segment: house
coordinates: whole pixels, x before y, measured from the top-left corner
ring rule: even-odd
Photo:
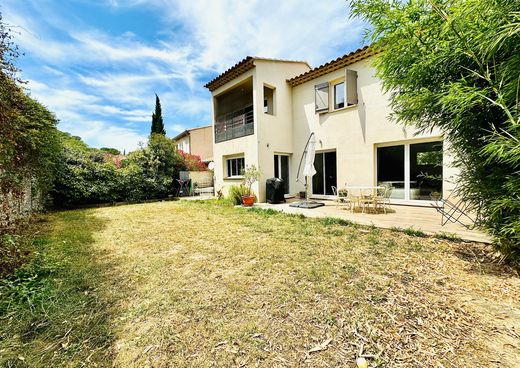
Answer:
[[[172,139],[174,144],[178,150],[194,155],[199,156],[203,162],[207,163],[213,161],[213,138],[212,127],[211,125],[205,126],[189,129],[182,132]]]
[[[413,126],[404,127],[389,120],[390,110],[388,96],[384,94],[381,82],[375,75],[371,62],[375,56],[370,47],[364,47],[313,69],[306,62],[252,57],[247,57],[205,85],[212,92],[214,173],[216,188],[223,188],[224,194],[229,187],[241,183],[241,168],[255,164],[263,173],[254,189],[260,201],[265,201],[265,180],[272,177],[281,177],[286,183],[285,193],[294,194],[305,189],[302,181],[297,181],[299,163],[311,132],[315,133],[317,142],[315,164],[317,173],[310,184],[313,198],[327,198],[333,194],[332,187],[387,184],[393,186],[392,199],[393,203],[429,205],[432,196],[447,196],[454,187],[450,179],[457,172],[450,164],[452,158],[440,132],[419,133]]]

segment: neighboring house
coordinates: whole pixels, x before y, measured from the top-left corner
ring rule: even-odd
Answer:
[[[247,57],[205,85],[212,93],[214,141],[215,187],[225,189],[241,182],[240,172],[244,166],[255,165],[262,171],[262,177],[254,188],[261,202],[265,200],[265,179],[277,176],[287,181],[286,193],[294,194],[304,189],[303,183],[296,181],[298,166],[310,133],[316,133],[316,153],[315,166],[317,173],[310,184],[312,196],[319,198],[332,195],[332,187],[386,184],[393,186],[392,199],[393,203],[428,204],[432,194],[447,196],[454,185],[447,179],[457,173],[450,165],[451,158],[439,132],[419,134],[413,127],[404,127],[389,120],[390,109],[388,98],[382,91],[381,81],[375,75],[375,70],[370,64],[373,53],[369,47],[364,47],[313,69],[305,62],[299,62],[251,57]]]
[[[201,160],[207,163],[213,160],[213,138],[212,127],[210,124],[209,126],[205,126],[186,130],[176,136],[172,140],[177,149],[190,154],[200,156]]]

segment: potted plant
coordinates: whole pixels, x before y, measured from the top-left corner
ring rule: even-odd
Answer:
[[[242,196],[242,202],[243,206],[253,206],[255,198],[251,188],[254,183],[258,181],[260,177],[260,173],[259,169],[257,169],[255,165],[250,165],[252,166],[247,167],[243,172],[244,179],[243,184],[247,189],[247,194]]]

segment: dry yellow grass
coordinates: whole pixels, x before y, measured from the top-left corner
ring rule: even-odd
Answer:
[[[251,211],[216,204],[181,201],[94,209],[87,211],[86,222],[94,220],[103,224],[92,235],[93,262],[106,265],[92,286],[93,291],[112,301],[107,325],[112,337],[106,353],[91,358],[99,364],[126,367],[354,367],[357,356],[366,356],[370,366],[406,367],[520,367],[520,280],[517,273],[489,262],[483,245],[451,242],[430,238],[413,238],[397,232],[336,224],[332,219],[307,219],[278,213]],[[52,219],[56,227],[67,226],[58,213]]]

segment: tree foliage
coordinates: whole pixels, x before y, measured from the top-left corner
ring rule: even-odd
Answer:
[[[151,134],[160,134],[165,135],[166,133],[164,126],[162,115],[162,110],[160,100],[158,95],[156,93],[155,111],[152,115],[152,119]]]
[[[114,148],[105,147],[101,147],[100,150],[109,154],[114,155],[120,155],[121,153],[120,151]]]
[[[90,148],[79,138],[62,132],[61,137],[63,148],[59,162],[53,193],[54,202],[56,206],[65,207],[88,204],[120,202],[121,201],[139,201],[157,198],[163,198],[175,194],[175,180],[180,170],[186,170],[189,163],[175,148],[171,140],[160,134],[151,134],[146,146],[130,153],[121,161],[114,161],[113,156],[100,149]]]
[[[8,29],[3,25],[0,13],[0,166],[0,194],[10,193],[16,197],[21,189],[23,182],[29,180],[40,197],[44,196],[52,186],[56,157],[60,149],[56,126],[58,121],[55,116],[40,103],[26,95],[19,82],[16,75],[17,69],[12,62],[18,55],[17,47],[13,44]]]
[[[378,54],[375,61],[376,73],[382,80],[385,91],[389,93],[394,118],[397,122],[414,125],[424,132],[436,128],[441,130],[450,145],[461,171],[457,194],[473,205],[481,220],[480,225],[494,237],[499,250],[511,258],[520,256],[520,127],[519,108],[520,76],[520,11],[518,0],[412,0],[404,2],[395,0],[353,0],[352,4],[353,14],[362,18],[370,23],[366,36]]]

